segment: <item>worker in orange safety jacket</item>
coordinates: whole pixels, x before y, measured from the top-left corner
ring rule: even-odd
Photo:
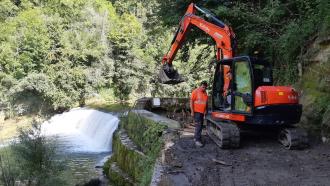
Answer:
[[[223,95],[224,99],[228,105],[226,105],[230,107],[231,103],[231,97],[230,88],[230,84],[232,80],[232,74],[230,68],[226,69],[225,68],[224,84],[224,88]]]
[[[199,87],[192,91],[190,102],[191,115],[194,119],[195,123],[195,132],[194,136],[195,144],[198,148],[203,146],[203,144],[201,140],[201,136],[204,118],[207,113],[207,109],[208,105],[207,104],[208,100],[208,96],[206,91],[207,85],[207,81],[202,81]]]

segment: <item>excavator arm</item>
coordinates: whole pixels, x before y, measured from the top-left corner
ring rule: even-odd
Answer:
[[[185,14],[180,22],[180,25],[173,39],[169,52],[163,57],[162,62],[163,66],[159,74],[159,79],[161,83],[168,84],[176,84],[184,81],[183,79],[173,67],[171,62],[175,59],[176,54],[182,45],[187,34],[190,30],[192,26],[195,26],[202,30],[211,37],[213,38],[216,44],[216,56],[217,60],[232,58],[234,54],[235,44],[235,35],[231,28],[218,19],[210,12],[199,7],[192,3],[191,3],[188,8]],[[208,19],[206,20],[196,15],[197,11],[203,14]]]

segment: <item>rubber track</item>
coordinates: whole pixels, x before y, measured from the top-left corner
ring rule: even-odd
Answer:
[[[208,120],[207,126],[207,130],[208,134],[213,141],[221,148],[225,149],[232,148],[238,148],[240,144],[240,133],[239,129],[236,125],[231,123],[217,122]],[[214,127],[216,127],[219,129],[220,129],[222,135],[222,139],[217,135],[213,133]]]
[[[284,128],[280,133],[280,135],[284,133],[288,136],[287,141],[288,139],[289,143],[288,145],[280,139],[279,140],[286,148],[291,150],[298,149],[303,149],[307,147],[308,145],[308,138],[307,134],[305,130],[300,128]]]

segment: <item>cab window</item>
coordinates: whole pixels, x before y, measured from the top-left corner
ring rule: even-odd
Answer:
[[[249,62],[247,61],[236,61],[234,66],[235,70],[235,76],[234,81],[235,79],[235,84],[234,103],[234,110],[244,112],[250,112],[251,110],[246,100],[247,97],[252,99],[251,94],[252,96],[252,86],[250,70]]]

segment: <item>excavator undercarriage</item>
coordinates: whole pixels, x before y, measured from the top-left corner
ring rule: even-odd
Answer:
[[[291,150],[292,149],[303,149],[307,147],[308,147],[308,137],[306,131],[300,128],[289,127],[287,128],[283,128],[280,132],[278,138],[279,142],[286,148]]]
[[[240,145],[240,130],[236,125],[229,121],[225,121],[219,122],[221,121],[215,121],[210,118],[206,118],[206,126],[207,132],[209,136],[219,147],[224,149],[233,148],[238,148]]]
[[[216,145],[223,149],[229,149],[236,148],[240,147],[240,140],[241,140],[240,136],[241,132],[239,127],[234,122],[226,121],[215,121],[209,118],[206,118],[206,127],[208,136],[214,141]],[[308,141],[308,137],[306,131],[300,128],[296,128],[292,126],[288,127],[279,128],[279,129],[275,128],[275,130],[278,134],[278,140],[286,149],[291,150],[298,150],[305,149],[309,145]]]

